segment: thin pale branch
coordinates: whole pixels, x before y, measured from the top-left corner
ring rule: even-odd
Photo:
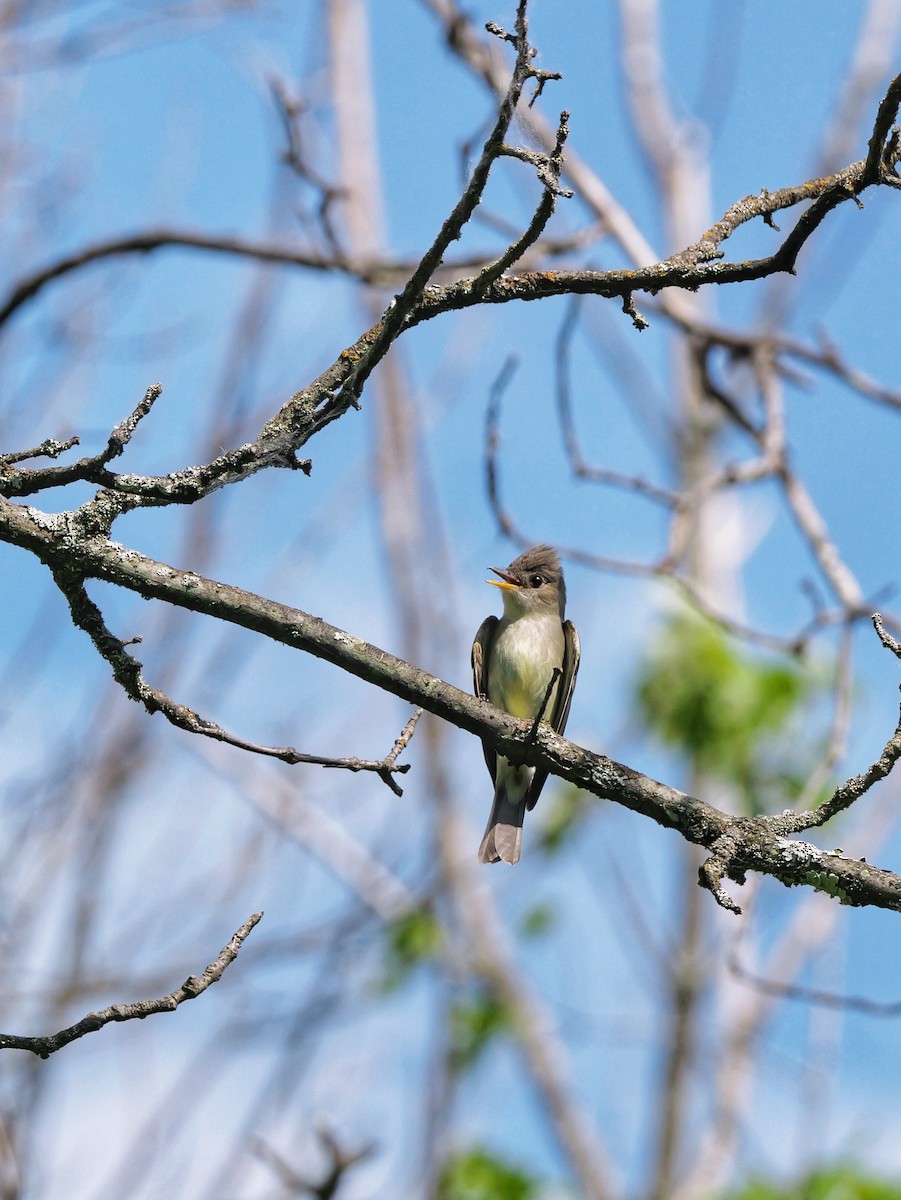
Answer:
[[[887,1017],[901,1017],[901,1001],[879,1001],[853,995],[846,995],[765,978],[750,971],[741,964],[736,954],[732,953],[728,960],[728,967],[731,973],[763,994],[781,999],[796,1000],[811,1005],[857,1012],[870,1016]]]
[[[635,492],[666,507],[675,507],[679,502],[679,496],[673,491],[639,477],[615,470],[589,464],[584,458],[576,431],[572,407],[570,379],[570,362],[572,341],[577,325],[581,302],[580,297],[573,297],[557,335],[555,354],[556,395],[558,413],[565,451],[573,474],[578,478]]]

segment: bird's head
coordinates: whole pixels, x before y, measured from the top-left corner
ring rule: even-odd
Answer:
[[[500,579],[486,582],[503,590],[505,614],[511,618],[523,615],[538,615],[546,613],[558,613],[562,621],[565,609],[565,585],[559,558],[555,550],[549,545],[539,545],[524,552],[505,569],[489,567]]]

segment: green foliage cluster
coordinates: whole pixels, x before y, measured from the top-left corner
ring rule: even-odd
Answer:
[[[451,1156],[445,1163],[439,1179],[437,1192],[438,1200],[530,1200],[536,1193],[537,1182],[533,1177],[493,1156],[483,1149],[476,1148]]]
[[[638,708],[643,724],[664,743],[684,755],[697,770],[733,785],[751,813],[793,802],[806,776],[804,757],[790,731],[792,720],[818,689],[812,669],[792,660],[767,660],[739,652],[718,627],[695,616],[680,614],[670,620],[654,640],[654,645],[640,671],[636,694]]]
[[[509,1010],[503,1002],[491,993],[480,991],[474,995],[457,1001],[450,1010],[450,1047],[453,1066],[460,1071],[468,1069],[476,1062],[490,1042],[499,1035],[506,1033],[511,1028],[511,1018]]]
[[[529,938],[538,937],[549,931],[557,920],[557,913],[554,907],[547,903],[537,903],[525,911],[520,922],[520,930],[523,936]]]
[[[800,1181],[787,1185],[755,1180],[750,1181],[739,1190],[730,1193],[724,1200],[901,1200],[901,1182],[881,1179],[861,1173],[857,1168],[849,1165],[840,1165],[832,1167],[817,1169]]]

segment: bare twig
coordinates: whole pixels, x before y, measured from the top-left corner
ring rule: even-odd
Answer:
[[[55,459],[75,446],[79,444],[79,437],[71,437],[65,440],[47,439],[38,446],[31,449],[0,455],[0,470],[11,465],[40,457],[46,457]]]
[[[564,294],[593,294],[630,300],[634,291],[656,292],[664,288],[677,287],[692,290],[704,285],[743,282],[785,272],[793,273],[800,250],[832,210],[847,200],[856,200],[865,188],[894,181],[901,183],[891,171],[901,158],[901,143],[891,138],[886,148],[886,167],[874,176],[863,159],[830,176],[745,198],[732,205],[718,222],[704,233],[700,240],[657,264],[626,271],[562,271],[508,276],[474,295],[469,280],[431,291],[408,321],[408,327],[432,315],[438,305],[442,311],[457,311],[481,302],[504,303],[512,299],[531,300]],[[723,263],[720,245],[747,221],[812,200],[778,249],[767,257]],[[879,115],[887,102],[892,113],[897,112],[901,75],[890,86]]]
[[[479,273],[471,285],[477,290],[500,278],[509,267],[520,260],[525,252],[537,243],[554,211],[557,196],[571,196],[572,192],[560,188],[558,181],[561,167],[563,146],[568,135],[568,112],[562,112],[555,146],[550,155],[541,155],[534,152],[505,145],[501,148],[501,153],[530,163],[535,166],[540,180],[544,186],[544,192],[531,222],[522,235],[512,243],[500,257]]]
[[[562,112],[558,128],[556,144],[550,155],[525,148],[503,144],[500,150],[501,155],[514,158],[533,166],[540,181],[546,190],[554,195],[569,198],[573,195],[572,189],[560,188],[559,179],[562,160],[562,148],[568,134],[568,126],[569,112]]]
[[[879,106],[868,146],[868,152],[864,167],[864,186],[870,182],[890,183],[895,186],[901,186],[901,182],[898,178],[896,172],[899,148],[898,139],[898,130],[893,127],[901,100],[901,74],[892,80]]]
[[[815,800],[845,752],[851,719],[853,680],[852,660],[853,638],[853,624],[849,621],[842,629],[836,661],[833,712],[824,755],[807,780],[795,806],[806,810]]]
[[[501,400],[518,366],[518,360],[513,354],[506,359],[492,386],[486,411],[485,436],[485,467],[486,487],[490,503],[501,532],[509,536],[513,536],[513,523],[501,501],[497,455],[500,444],[499,423]]]
[[[872,617],[872,622],[880,639],[885,647],[893,652],[897,657],[901,658],[901,643],[890,635],[885,628],[883,616],[879,613],[874,613]]]
[[[256,1154],[274,1170],[283,1186],[295,1195],[308,1195],[316,1200],[332,1200],[350,1169],[373,1154],[376,1148],[375,1143],[369,1143],[353,1151],[344,1150],[329,1129],[320,1126],[316,1131],[328,1160],[328,1166],[321,1180],[314,1182],[299,1173],[267,1142],[261,1138],[255,1142]]]
[[[425,289],[447,249],[459,236],[481,199],[493,164],[500,154],[524,86],[530,76],[532,51],[528,38],[527,0],[519,0],[514,35],[504,35],[507,40],[513,39],[517,52],[513,72],[499,106],[498,115],[465,190],[406,284],[367,339],[365,349],[353,359],[351,369],[342,383],[338,401],[343,410],[357,400],[368,377],[404,327],[408,327],[415,312],[422,307]]]
[[[820,827],[833,817],[848,808],[875,784],[888,776],[901,755],[901,715],[893,735],[886,744],[881,754],[866,771],[849,779],[836,789],[830,799],[813,812],[807,813],[800,812],[783,814],[780,823],[786,833],[800,832]]]
[[[399,796],[403,794],[401,790],[393,779],[392,772],[405,772],[409,770],[410,764],[405,764],[399,768],[395,766],[396,761],[400,754],[408,745],[412,737],[417,724],[423,713],[423,708],[416,708],[409,719],[389,752],[382,761],[381,768],[378,772],[383,781]]]
[[[272,747],[258,744],[229,733],[214,722],[202,717],[193,710],[173,700],[161,690],[151,687],[143,676],[141,663],[127,652],[125,646],[141,640],[136,638],[127,643],[114,636],[106,625],[102,613],[89,597],[83,583],[67,572],[54,572],[55,581],[69,602],[73,623],[87,633],[101,655],[112,667],[114,677],[131,699],[143,705],[149,714],[160,713],[173,725],[189,733],[210,738],[248,752],[277,759],[291,765],[305,764],[359,772],[375,772],[398,797],[404,793],[392,776],[409,772],[410,763],[396,765],[396,760],[411,738],[421,710],[415,711],[387,756],[380,760],[364,760],[354,757],[332,757],[303,753],[291,747]]]
[[[680,501],[676,493],[642,478],[611,469],[590,465],[584,458],[575,428],[570,383],[570,359],[572,342],[581,305],[581,297],[574,297],[568,307],[556,340],[555,363],[557,407],[565,450],[573,473],[576,477],[633,491],[667,507],[675,506]]]
[[[88,1014],[75,1024],[54,1034],[39,1036],[25,1036],[0,1034],[0,1049],[24,1049],[44,1059],[70,1043],[111,1023],[144,1018],[158,1013],[174,1011],[181,1003],[195,998],[220,979],[224,971],[235,959],[244,941],[263,916],[261,911],[249,917],[234,934],[228,943],[199,976],[190,976],[180,988],[157,1000],[147,1000],[124,1004],[116,1004]]]
[[[105,448],[101,453],[61,466],[3,472],[0,478],[0,490],[7,495],[24,495],[81,480],[106,483],[114,485],[118,477],[106,470],[109,462],[122,454],[140,422],[150,411],[153,405],[162,393],[162,385],[154,384],[149,387],[144,396],[129,415],[112,430]],[[0,467],[42,455],[53,458],[80,443],[80,438],[74,437],[62,443],[49,438],[37,450],[20,452],[4,456],[0,460]]]

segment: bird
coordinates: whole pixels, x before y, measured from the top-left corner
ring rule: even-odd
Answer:
[[[559,556],[552,546],[541,544],[525,551],[504,569],[487,568],[500,578],[486,582],[503,590],[503,617],[488,616],[479,627],[471,650],[474,694],[522,719],[544,718],[561,735],[565,729],[580,661],[580,640],[573,622],[565,619],[565,585]],[[546,770],[513,763],[483,743],[484,756],[495,787],[491,812],[478,855],[479,863],[505,862],[512,865],[520,860],[524,812],[534,807],[547,778]]]

